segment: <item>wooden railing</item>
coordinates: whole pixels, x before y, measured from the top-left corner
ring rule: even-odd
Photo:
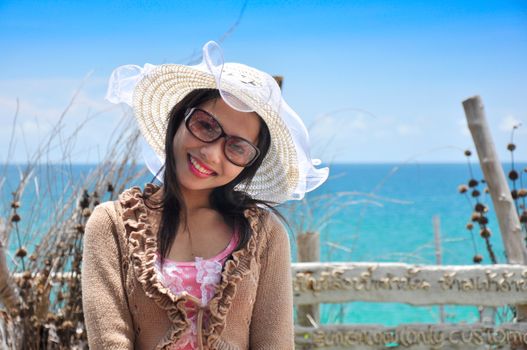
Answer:
[[[399,263],[295,263],[293,267],[293,280],[294,300],[296,305],[305,305],[321,303],[341,303],[358,301],[375,302],[396,302],[419,306],[426,305],[473,305],[487,307],[496,307],[508,305],[527,305],[527,265],[497,265],[459,266],[411,265]],[[392,348],[425,349],[484,349],[494,346],[503,349],[520,349],[527,348],[527,323],[519,322],[496,325],[489,318],[489,322],[470,324],[402,324],[396,327],[387,327],[379,325],[328,325],[313,327],[296,326],[295,339],[297,349],[375,349]]]

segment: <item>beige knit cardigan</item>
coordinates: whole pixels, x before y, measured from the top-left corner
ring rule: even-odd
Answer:
[[[118,201],[103,203],[95,208],[85,228],[82,278],[83,306],[89,345],[91,349],[165,349],[178,340],[189,325],[185,309],[187,295],[175,295],[158,281],[154,267],[157,244],[156,234],[161,215],[159,211],[148,209],[143,200],[143,193],[139,187],[135,187],[122,193]],[[292,290],[290,262],[290,247],[288,237],[281,223],[268,211],[257,209],[244,212],[253,232],[248,244],[243,248],[234,252],[224,265],[220,283],[212,300],[203,309],[209,316],[201,331],[203,348],[225,350],[294,349]],[[150,184],[145,187],[145,194],[156,196],[160,193],[159,187]]]

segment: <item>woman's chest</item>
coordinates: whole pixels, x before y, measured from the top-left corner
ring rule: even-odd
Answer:
[[[189,219],[189,223],[180,225],[171,244],[167,258],[174,261],[186,262],[193,261],[196,257],[200,257],[204,259],[210,259],[214,257],[227,247],[236,233],[234,228],[228,225],[222,220],[209,215],[203,215]]]

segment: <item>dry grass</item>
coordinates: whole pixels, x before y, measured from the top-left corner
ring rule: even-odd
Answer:
[[[8,349],[72,349],[87,348],[86,335],[82,314],[80,277],[82,261],[82,241],[85,225],[94,207],[102,201],[112,200],[129,185],[145,174],[137,169],[137,148],[139,134],[130,117],[123,116],[123,121],[115,132],[104,160],[81,178],[72,169],[74,145],[82,129],[94,115],[89,117],[68,135],[64,135],[64,119],[69,109],[69,105],[58,122],[29,159],[19,170],[19,180],[12,184],[11,198],[3,198],[3,211],[0,220],[0,286],[0,301],[4,308],[0,310],[0,347]],[[60,165],[49,162],[51,153],[59,149],[61,154]],[[8,170],[9,164],[4,164],[1,186],[8,186]],[[8,160],[13,152],[11,141]],[[16,128],[17,118],[16,114],[12,128]],[[8,254],[15,248],[14,257]],[[21,215],[20,210],[24,209],[25,217]],[[30,186],[35,187],[27,191]]]

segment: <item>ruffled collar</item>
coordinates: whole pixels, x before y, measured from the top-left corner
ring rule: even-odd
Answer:
[[[151,184],[146,184],[144,192],[138,187],[134,187],[122,193],[119,198],[123,211],[122,216],[127,236],[132,263],[135,276],[140,283],[146,295],[154,300],[158,306],[166,311],[168,317],[172,324],[165,336],[157,344],[156,349],[163,349],[180,338],[190,323],[187,317],[184,304],[190,299],[185,295],[175,296],[169,288],[165,287],[157,277],[155,268],[157,247],[157,232],[153,227],[160,218],[160,210],[150,210],[144,203],[144,197],[158,196],[161,187]],[[236,292],[238,284],[244,276],[250,273],[252,265],[256,263],[257,236],[259,229],[258,211],[254,210],[245,210],[244,214],[248,220],[253,232],[246,246],[234,252],[231,259],[226,262],[221,276],[221,280],[215,292],[207,307],[210,314],[208,326],[203,331],[208,349],[234,350],[229,344],[222,340],[221,335],[225,325],[225,320]]]

